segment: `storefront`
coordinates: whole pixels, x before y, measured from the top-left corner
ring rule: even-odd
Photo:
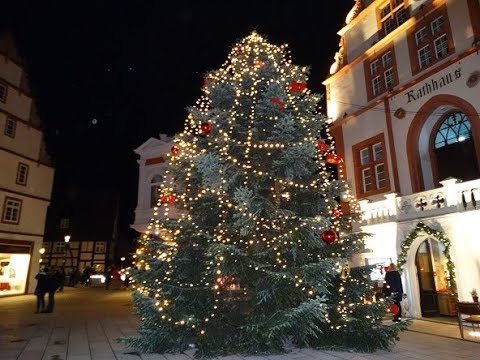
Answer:
[[[0,243],[0,296],[24,294],[26,291],[29,267],[31,258],[31,242],[22,242],[21,244],[7,243]]]

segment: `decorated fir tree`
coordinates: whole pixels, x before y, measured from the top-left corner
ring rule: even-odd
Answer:
[[[285,343],[318,348],[345,348],[367,351],[389,348],[396,340],[398,332],[405,328],[405,323],[385,324],[381,321],[388,309],[387,302],[371,302],[372,288],[368,267],[349,266],[349,259],[362,251],[365,234],[352,231],[352,223],[358,215],[357,207],[345,182],[334,178],[335,168],[343,161],[335,152],[334,139],[329,135],[328,120],[319,111],[320,97],[307,88],[308,68],[292,64],[287,46],[272,45],[254,31],[234,46],[222,68],[206,74],[202,97],[189,109],[184,131],[176,137],[170,154],[166,179],[148,231],[143,238],[132,271],[135,308],[141,319],[138,337],[123,338],[124,343],[144,352],[179,352],[194,346],[199,357],[238,353],[272,353],[285,351]],[[350,211],[342,214],[341,201],[348,202]]]

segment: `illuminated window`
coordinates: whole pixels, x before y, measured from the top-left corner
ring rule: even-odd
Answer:
[[[5,200],[3,210],[2,221],[3,223],[18,224],[20,220],[21,209],[22,205],[22,200],[9,197],[6,197]]]
[[[10,137],[13,138],[15,137],[16,129],[16,121],[10,118],[7,118],[6,121],[5,125],[4,132],[5,135]]]
[[[453,40],[445,6],[441,6],[437,11],[421,18],[415,26],[408,30],[408,43],[411,55],[412,73],[415,74],[422,70],[427,68],[436,62],[454,52]]]
[[[23,163],[19,163],[17,168],[17,172],[16,183],[22,185],[26,185],[27,183],[29,166],[28,165]]]
[[[357,185],[356,189],[358,198],[379,193],[386,192],[390,190],[387,165],[385,155],[385,146],[383,133],[372,138],[362,142],[352,147],[354,158],[355,174]]]
[[[465,114],[460,112],[456,112],[449,115],[441,125],[435,137],[435,141],[434,145],[436,149],[455,143],[465,141],[471,137],[471,126],[470,122]]]
[[[364,66],[365,67],[366,83],[370,85],[367,90],[368,101],[384,93],[393,89],[398,83],[398,78],[396,66],[395,56],[393,48],[389,48],[376,56],[365,61]]]

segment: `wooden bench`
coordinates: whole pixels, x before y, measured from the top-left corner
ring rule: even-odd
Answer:
[[[470,323],[475,331],[475,324],[479,326],[480,330],[480,304],[471,302],[457,302],[457,313],[458,319],[461,338],[464,339],[464,331],[463,327],[464,323]]]

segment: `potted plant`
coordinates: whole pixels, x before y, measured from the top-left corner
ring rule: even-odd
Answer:
[[[478,294],[476,289],[474,287],[470,293],[472,296],[473,302],[478,303]]]

